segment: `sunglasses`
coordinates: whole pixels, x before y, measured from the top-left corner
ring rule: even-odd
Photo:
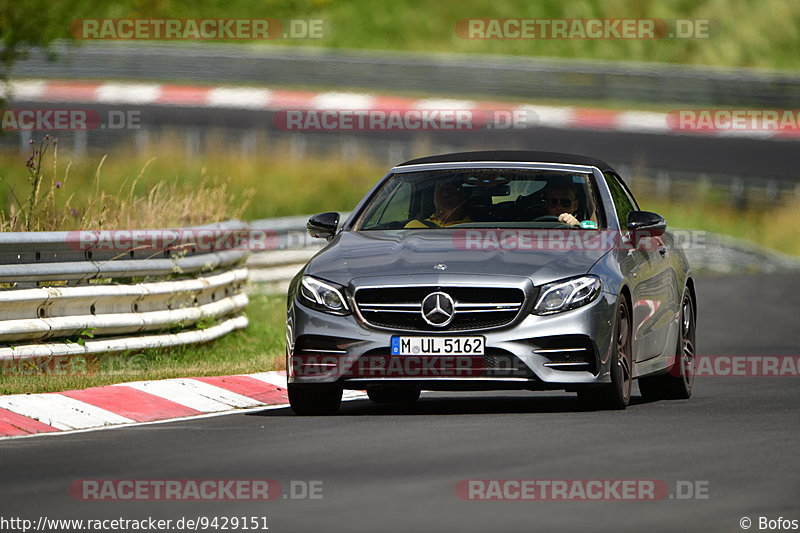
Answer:
[[[559,206],[564,207],[570,207],[574,200],[567,198],[547,198],[547,207],[554,208]]]

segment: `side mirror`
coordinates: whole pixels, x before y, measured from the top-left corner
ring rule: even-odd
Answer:
[[[627,225],[627,229],[631,231],[640,231],[647,236],[659,236],[664,234],[667,225],[665,219],[660,215],[652,212],[644,211],[632,211],[628,214]]]
[[[666,229],[666,221],[662,216],[652,212],[642,211],[631,211],[628,215],[627,224],[627,228],[630,232],[630,239],[634,247],[638,247],[642,238],[660,236],[664,234]]]
[[[327,213],[316,214],[309,219],[306,226],[309,235],[314,238],[323,238],[329,240],[335,235],[339,222],[340,216],[338,212],[325,212]]]

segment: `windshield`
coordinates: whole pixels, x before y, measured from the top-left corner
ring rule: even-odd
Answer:
[[[374,197],[364,208],[355,225],[354,230],[473,228],[558,228],[593,229],[604,227],[592,175],[588,173],[518,169],[474,169],[470,170],[443,170],[401,173],[390,176]]]

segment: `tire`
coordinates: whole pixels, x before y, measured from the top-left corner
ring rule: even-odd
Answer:
[[[296,414],[306,416],[331,415],[335,414],[338,410],[340,406],[342,397],[342,391],[341,387],[321,385],[302,385],[288,384],[288,391],[289,401],[292,409]]]
[[[611,383],[599,387],[583,389],[578,391],[578,397],[584,407],[590,410],[623,410],[629,405],[632,384],[631,331],[630,311],[626,299],[622,298],[617,307],[614,328],[614,348],[610,360]]]
[[[691,397],[695,377],[693,367],[695,356],[696,322],[695,313],[695,306],[688,288],[684,292],[681,307],[680,333],[676,349],[676,358],[668,373],[639,379],[639,389],[643,398],[649,401],[677,399],[687,399]]]
[[[389,403],[394,403],[411,404],[417,401],[421,395],[418,389],[407,387],[377,387],[367,389],[367,395],[371,401],[382,404]]]

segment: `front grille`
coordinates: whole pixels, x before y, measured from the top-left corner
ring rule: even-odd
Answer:
[[[510,287],[470,287],[410,286],[408,287],[376,288],[365,288],[357,290],[355,298],[359,313],[368,324],[387,329],[411,331],[455,331],[478,330],[502,327],[512,323],[519,314],[524,304],[525,294],[522,289]],[[454,302],[455,310],[452,321],[444,327],[438,327],[428,324],[423,317],[421,311],[423,298],[434,292],[442,292],[448,294]]]

